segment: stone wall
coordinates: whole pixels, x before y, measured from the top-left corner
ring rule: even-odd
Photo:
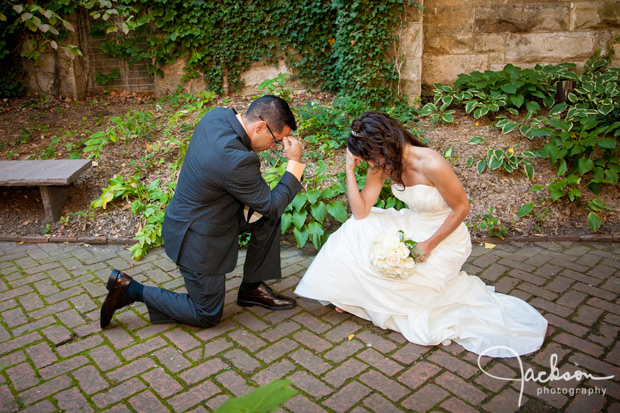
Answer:
[[[508,63],[525,68],[539,64],[576,63],[580,70],[596,49],[606,50],[611,41],[620,36],[620,0],[579,0],[575,1],[555,0],[417,0],[424,10],[408,6],[404,18],[407,27],[396,32],[401,39],[400,49],[392,52],[399,57],[396,66],[401,76],[400,89],[411,98],[420,97],[423,84],[431,85],[436,82],[451,84],[459,74],[473,71],[500,70]],[[132,67],[121,61],[107,58],[96,50],[96,39],[88,39],[87,15],[76,16],[75,25],[79,30],[70,42],[87,51],[85,58],[76,59],[72,62],[61,57],[58,63],[51,54],[44,56],[44,65],[37,69],[37,76],[31,76],[30,89],[49,93],[53,86],[58,87],[62,95],[69,94],[81,99],[89,93],[110,90],[151,91],[160,96],[175,93],[183,73],[183,61],[161,68],[165,74],[164,78],[149,76],[143,64]],[[289,69],[281,62],[278,66],[256,63],[243,75],[246,85],[243,94],[256,94],[260,83],[281,73],[289,73]],[[122,76],[105,86],[97,85],[94,80],[95,72],[108,73],[114,66],[119,68]],[[206,89],[202,79],[195,79],[183,85],[183,90],[193,92]],[[612,64],[620,67],[620,44],[618,50]],[[287,84],[291,90],[302,89],[302,84]]]
[[[620,35],[620,0],[607,1],[519,0],[425,0],[424,19],[424,51],[422,57],[422,83],[429,85],[436,83],[451,84],[459,74],[473,71],[500,70],[508,63],[525,68],[540,64],[576,63],[579,71],[596,49],[606,50],[611,41]],[[617,67],[620,63],[620,49],[611,64]]]
[[[402,53],[403,57],[401,60],[403,64],[400,68],[401,88],[403,93],[412,98],[420,96],[421,92],[423,45],[424,36],[423,33],[423,14],[421,9],[407,6],[405,16],[406,27],[397,34],[401,40],[399,54]],[[423,4],[423,0],[418,0],[419,5]]]
[[[241,77],[245,84],[244,88],[240,93],[244,95],[251,95],[260,92],[258,87],[264,80],[276,78],[280,73],[291,74],[290,70],[283,62],[279,62],[278,65],[259,63],[252,65]],[[167,65],[161,68],[165,74],[164,78],[158,77],[155,78],[155,86],[154,91],[157,96],[163,96],[171,94],[175,92],[184,74],[183,68],[186,61],[180,60],[172,64]],[[206,90],[206,85],[202,78],[194,78],[182,84],[182,91],[193,93]],[[305,89],[301,83],[297,82],[288,82],[287,88],[295,91]],[[223,89],[226,91],[226,84]]]

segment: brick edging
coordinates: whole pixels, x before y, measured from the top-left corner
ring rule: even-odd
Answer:
[[[502,243],[519,242],[538,242],[542,241],[555,242],[561,242],[565,241],[576,242],[598,242],[609,243],[620,242],[620,234],[615,235],[609,234],[587,234],[583,235],[577,235],[569,236],[571,235],[551,236],[518,236],[501,238],[487,237],[472,237],[472,242],[484,242],[500,244]]]
[[[34,243],[76,243],[99,244],[134,244],[136,241],[132,238],[113,238],[105,236],[91,236],[69,237],[57,237],[35,236],[22,236],[4,235],[0,234],[0,242]]]
[[[615,243],[620,242],[620,234],[588,234],[584,235],[564,236],[518,236],[501,238],[489,237],[472,237],[472,242],[482,243],[483,242],[497,244],[516,242],[538,242],[542,241],[555,242],[569,241],[572,242],[592,242]],[[33,243],[75,243],[98,244],[115,244],[119,245],[132,244],[136,242],[134,238],[116,238],[104,236],[57,237],[5,235],[0,234],[0,242]]]

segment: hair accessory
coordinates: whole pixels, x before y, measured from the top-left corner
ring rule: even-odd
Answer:
[[[351,130],[351,134],[354,136],[361,138],[365,137],[364,136],[357,132],[353,130]]]

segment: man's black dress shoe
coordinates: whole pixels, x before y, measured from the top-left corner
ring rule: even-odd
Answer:
[[[106,287],[109,292],[104,301],[101,308],[100,319],[100,325],[102,329],[108,326],[115,311],[133,303],[125,301],[125,293],[132,280],[130,276],[117,270],[113,270],[109,277]]]
[[[247,291],[240,289],[238,292],[237,304],[243,307],[247,307],[257,305],[264,307],[271,310],[282,310],[294,308],[297,302],[293,299],[273,292],[273,290],[265,283],[261,281],[260,286],[253,290]]]

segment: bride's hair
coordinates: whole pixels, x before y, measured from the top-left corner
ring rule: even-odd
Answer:
[[[368,110],[353,121],[351,127],[351,133],[348,140],[347,147],[352,154],[360,157],[366,161],[370,161],[382,167],[384,171],[389,171],[391,179],[397,184],[404,185],[402,179],[403,159],[403,151],[407,144],[422,147],[428,147],[396,120],[383,113]]]

